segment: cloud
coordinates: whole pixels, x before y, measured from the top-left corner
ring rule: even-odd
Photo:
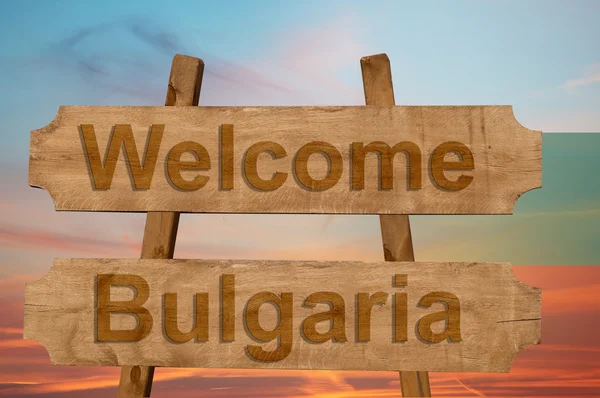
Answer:
[[[519,281],[529,285],[541,288],[544,292],[553,291],[558,291],[564,289],[575,289],[579,288],[583,291],[588,287],[593,286],[600,281],[600,264],[596,265],[584,266],[574,266],[570,265],[560,266],[547,266],[541,265],[519,266],[513,266],[513,272]]]
[[[133,21],[126,25],[127,30],[144,42],[150,45],[156,50],[168,56],[171,56],[178,51],[183,48],[180,40],[173,32],[169,32],[163,29],[156,29],[155,24],[148,24],[140,23],[136,21]]]
[[[560,86],[564,89],[571,90],[580,87],[588,86],[593,84],[600,83],[600,64],[588,65],[584,70],[583,76],[578,78],[568,80]]]
[[[83,101],[91,100],[96,103],[139,105],[161,105],[165,97],[168,69],[172,57],[178,53],[199,57],[205,64],[201,103],[209,105],[288,105],[363,104],[364,100],[360,80],[360,58],[371,53],[362,38],[365,32],[359,23],[357,15],[346,12],[318,26],[289,28],[270,37],[258,45],[265,50],[261,53],[235,60],[213,54],[198,46],[198,36],[211,36],[180,27],[168,27],[156,20],[140,17],[126,17],[76,29],[62,39],[48,46],[37,54],[24,60],[3,56],[0,65],[15,71],[28,67],[37,70],[43,64],[45,73],[55,81],[65,85],[82,82],[72,87],[84,94]],[[351,86],[341,78],[347,70],[355,82]]]
[[[231,93],[223,94],[222,90],[235,89],[243,98],[267,97],[275,92],[279,95],[294,96],[297,92],[288,88],[284,80],[278,82],[272,79],[268,70],[258,72],[242,62],[235,62],[212,54],[196,46],[188,33],[168,29],[158,21],[140,17],[127,17],[77,29],[61,40],[49,46],[38,55],[31,57],[25,62],[21,59],[2,58],[4,66],[10,63],[15,70],[20,69],[25,64],[37,69],[42,64],[46,70],[50,67],[53,76],[68,74],[69,78],[78,77],[89,87],[102,90],[106,95],[123,95],[142,104],[161,105],[165,95],[169,70],[164,68],[177,53],[199,57],[205,62],[204,75],[209,78],[208,85],[203,83],[203,92],[207,88],[211,93],[210,97],[212,101],[227,101]]]
[[[175,258],[292,260],[335,260],[378,261],[383,259],[380,237],[365,230],[364,225],[357,217],[258,215],[192,215],[186,214],[181,217],[175,250]],[[15,253],[17,263],[3,263],[3,272],[47,272],[51,264],[51,257],[139,257],[144,227],[143,217],[132,218],[122,213],[111,214],[107,213],[88,214],[54,212],[44,225],[35,222],[36,217],[21,217],[13,222],[0,226],[0,249]],[[23,271],[22,258],[40,256],[36,261],[26,263],[27,271]],[[331,233],[332,228],[343,231],[343,234]]]
[[[585,132],[596,133],[600,132],[600,113],[593,111],[556,111],[554,112],[545,112],[539,115],[529,115],[519,119],[526,125],[534,129],[540,130],[546,133],[551,132]]]
[[[26,283],[40,278],[44,274],[36,274],[32,275],[12,275],[9,277],[0,280],[0,297],[6,300],[7,297],[22,297],[24,289]],[[0,327],[0,333],[9,333],[5,331],[3,331]],[[1,264],[3,267],[9,264],[3,263]]]
[[[12,328],[0,327],[0,335],[4,334],[7,335],[22,335],[23,331],[23,329],[21,328]]]
[[[365,33],[362,28],[357,15],[348,12],[340,14],[320,25],[311,27],[293,28],[281,33],[272,44],[275,49],[274,53],[270,56],[274,63],[279,64],[287,73],[291,72],[300,78],[294,83],[310,91],[314,101],[319,103],[337,101],[342,104],[364,104],[363,90],[360,81],[360,58],[369,54],[368,47],[361,37]],[[353,70],[358,84],[350,87],[339,77],[341,72],[348,69]]]
[[[600,83],[600,63],[585,67],[580,77],[567,80],[559,85],[532,91],[523,98],[521,105],[515,107],[515,116],[524,126],[545,132],[600,132],[600,113],[595,110],[593,106],[581,105],[577,106],[573,96],[564,94],[576,94],[585,88]],[[562,110],[545,110],[542,104],[548,101],[555,101],[561,106]],[[588,99],[586,103],[591,104]]]
[[[132,251],[132,245],[127,235],[124,235],[124,239],[120,241],[100,238],[93,235],[84,235],[58,232],[52,230],[29,227],[11,225],[5,225],[0,227],[0,245],[13,247],[25,247],[30,248],[34,247],[38,250],[42,249],[56,249],[73,251],[79,253],[108,255]]]
[[[470,392],[476,395],[477,396],[485,397],[488,396],[484,394],[479,391],[478,390],[467,385],[459,379],[457,377],[456,381],[463,387]]]
[[[39,343],[37,343],[31,340],[25,340],[21,338],[16,338],[14,339],[10,339],[0,340],[0,351],[1,351],[12,348],[22,348],[35,347],[39,346]]]
[[[557,94],[555,95],[551,90],[544,90],[535,95],[553,97],[560,103],[562,109],[554,110],[545,109],[540,106],[533,107],[530,105],[536,102],[532,100],[528,101],[527,106],[516,106],[514,109],[515,117],[522,125],[535,130],[540,130],[544,133],[585,133],[589,132],[594,133],[600,132],[600,113],[594,110],[574,108],[570,98],[559,92],[559,90],[554,90]]]

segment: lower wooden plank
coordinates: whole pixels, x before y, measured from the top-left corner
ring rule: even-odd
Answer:
[[[540,342],[541,290],[523,284],[514,277],[509,263],[434,263],[202,260],[70,259],[57,259],[48,275],[26,287],[24,337],[43,343],[55,365],[110,365],[227,368],[264,368],[295,369],[507,372],[516,354],[526,346]]]

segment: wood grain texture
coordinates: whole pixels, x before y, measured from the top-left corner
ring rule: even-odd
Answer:
[[[55,120],[47,127],[31,132],[29,184],[47,190],[54,200],[56,210],[107,211],[160,211],[250,213],[344,213],[367,214],[511,214],[517,196],[541,185],[541,132],[525,129],[515,120],[511,106],[361,106],[357,107],[61,107]],[[144,189],[148,172],[140,170],[150,166],[131,159],[126,163],[122,154],[117,158],[110,190],[93,189],[90,167],[99,160],[87,163],[80,128],[82,124],[93,125],[98,146],[97,158],[105,156],[111,129],[120,124],[130,125],[138,154],[143,154],[150,131],[159,135],[161,130],[151,125],[165,125],[159,148],[155,148],[157,140],[150,140],[149,152],[158,150],[150,189]],[[352,142],[368,143],[382,141],[392,146],[407,140],[418,146],[422,153],[421,171],[422,185],[421,189],[407,190],[406,158],[402,153],[395,157],[392,189],[379,189],[379,167],[376,153],[366,154],[364,188],[351,190],[350,149]],[[457,141],[467,146],[474,156],[474,171],[446,171],[445,175],[452,180],[463,174],[473,176],[473,181],[463,190],[452,192],[437,187],[430,172],[431,156],[437,146],[449,141]],[[203,171],[194,170],[182,171],[182,178],[191,181],[199,175],[210,178],[203,188],[191,191],[176,186],[168,178],[166,159],[171,148],[185,141],[200,143],[210,156],[211,170]],[[274,177],[272,190],[258,189],[243,177],[244,155],[249,148],[264,141],[280,145],[287,155],[280,157],[264,152],[257,156],[256,174],[267,181]],[[314,182],[296,173],[304,168],[302,156],[312,151],[300,149],[314,141],[325,141],[341,153],[343,165],[340,176],[332,171],[323,155],[314,154],[306,167]],[[230,162],[219,158],[219,131],[222,124],[233,125],[233,149],[224,151],[228,160],[233,152],[233,181],[228,180],[231,170],[226,166],[225,182],[231,189],[219,189],[219,167]],[[138,188],[134,190],[127,166],[132,167]],[[184,153],[181,160],[194,161],[192,153]]]
[[[198,106],[204,67],[203,61],[197,58],[178,54],[173,59],[165,102],[165,106]],[[176,212],[147,212],[146,221],[142,244],[141,258],[150,259],[169,259],[173,258],[180,214]],[[118,394],[120,398],[150,397],[154,371],[154,367],[144,366],[124,366],[121,371]]]
[[[378,54],[372,56],[362,57],[361,62],[361,68],[366,105],[385,106],[395,106],[395,100],[392,80],[390,60],[386,54]],[[408,215],[379,215],[385,261],[415,261],[409,217]],[[411,372],[399,371],[402,397],[430,397],[431,393],[428,373],[416,371]]]
[[[24,337],[38,341],[46,347],[54,364],[73,365],[111,365],[229,368],[327,369],[492,372],[507,372],[517,352],[528,345],[540,343],[541,290],[523,284],[514,277],[509,263],[425,263],[300,261],[89,259],[56,259],[50,272],[40,280],[26,286]],[[149,298],[143,305],[152,316],[154,323],[147,337],[138,342],[96,342],[95,331],[97,275],[136,275],[147,282]],[[273,362],[255,361],[247,355],[246,346],[254,346],[269,351],[277,347],[277,341],[261,343],[249,336],[243,313],[252,310],[245,306],[253,296],[262,292],[269,292],[282,297],[284,292],[293,295],[293,322],[290,353],[283,359]],[[427,343],[417,337],[417,321],[445,309],[440,302],[428,308],[418,306],[421,299],[436,291],[449,292],[460,301],[460,342]],[[319,292],[339,295],[345,302],[345,341],[317,343],[309,342],[300,334],[301,322],[308,317],[329,310],[326,304],[302,305],[310,295]],[[174,343],[167,340],[162,329],[163,296],[166,292],[178,295],[179,329],[184,332],[192,329],[194,294],[208,293],[208,342]],[[370,342],[356,342],[356,294],[364,292],[372,294],[380,291],[389,293],[385,306],[375,305],[370,318]],[[235,314],[234,342],[221,342],[219,329],[221,320],[220,289],[222,275],[235,275],[235,309],[222,307]],[[393,296],[406,293],[408,300],[406,322],[408,326],[407,341],[393,343]],[[266,331],[273,330],[277,323],[277,311],[268,304],[260,312],[260,324]],[[112,330],[126,330],[136,327],[136,319],[126,314],[111,314]],[[127,301],[132,300],[132,289],[125,287],[112,287],[110,300]],[[395,274],[406,274],[407,287],[394,286]],[[443,322],[431,328],[437,334],[444,330]],[[320,334],[326,333],[327,325],[321,324]]]
[[[410,371],[401,371],[401,387],[402,397],[431,397],[431,393],[429,377],[428,372]]]

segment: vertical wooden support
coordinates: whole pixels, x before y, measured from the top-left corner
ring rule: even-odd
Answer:
[[[361,66],[365,99],[366,105],[389,106],[394,106],[395,102],[392,82],[390,62],[386,54],[379,54],[361,58]],[[415,261],[408,215],[380,215],[380,223],[385,261]],[[428,372],[414,372],[400,371],[401,392],[403,397],[431,397]]]
[[[204,65],[200,59],[176,54],[173,60],[165,104],[167,106],[183,106],[198,105]],[[148,212],[143,240],[141,258],[173,258],[174,249],[179,219],[179,212]],[[389,60],[385,53],[361,58],[361,65],[366,105],[390,106],[395,105]],[[381,215],[380,220],[385,261],[414,261],[414,255],[408,215]],[[119,389],[119,398],[150,397],[154,367],[136,366],[126,366],[122,368]],[[400,371],[402,397],[431,397],[428,372],[408,372]]]
[[[197,58],[177,54],[173,59],[165,102],[165,106],[198,106],[204,67],[203,61]],[[142,245],[141,258],[158,259],[168,259],[173,257],[180,213],[176,212],[148,212],[147,215]],[[121,368],[121,373],[118,396],[122,398],[150,397],[154,371],[154,367],[140,366],[125,366]]]

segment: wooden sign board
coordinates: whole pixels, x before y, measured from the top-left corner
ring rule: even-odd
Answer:
[[[146,365],[168,367],[373,370],[465,371],[508,372],[515,355],[526,346],[540,343],[541,290],[523,284],[514,277],[509,263],[433,263],[277,261],[92,259],[56,259],[48,275],[26,287],[24,337],[42,342],[55,365]]]
[[[344,213],[367,214],[511,214],[516,200],[524,192],[541,186],[541,132],[526,129],[516,121],[510,106],[217,107],[101,107],[70,106],[61,107],[55,120],[47,126],[31,133],[29,184],[50,192],[57,210],[110,211],[164,211],[218,213]]]

